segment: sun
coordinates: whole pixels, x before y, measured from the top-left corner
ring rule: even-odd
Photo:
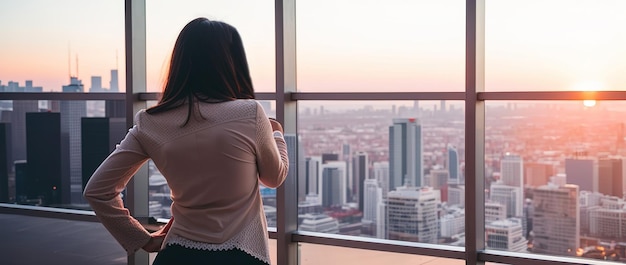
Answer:
[[[604,85],[600,82],[594,81],[583,81],[585,82],[581,82],[574,85],[573,90],[577,91],[581,91],[585,92],[585,98],[589,98],[582,101],[584,102],[582,102],[585,107],[593,107],[597,104],[596,100],[593,99],[594,97],[595,92],[598,91],[602,90],[603,86]]]
[[[583,105],[586,107],[594,107],[596,104],[596,100],[583,100]]]

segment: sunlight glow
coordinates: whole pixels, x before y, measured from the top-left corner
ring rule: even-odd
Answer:
[[[586,107],[594,107],[596,104],[596,100],[583,100],[583,105]]]

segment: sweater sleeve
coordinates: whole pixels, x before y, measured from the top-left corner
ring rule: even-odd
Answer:
[[[275,188],[281,185],[287,176],[288,172],[289,163],[286,143],[282,136],[274,137],[270,123],[262,107],[257,103],[257,118],[256,122],[257,126],[256,138],[257,148],[256,159],[259,178],[262,184],[271,188]]]
[[[125,208],[120,194],[125,188],[127,184],[133,176],[149,158],[136,138],[137,126],[134,126],[115,149],[103,162],[96,170],[86,185],[84,192],[84,196],[91,206],[98,218],[105,227],[127,252],[129,255],[135,252],[145,245],[150,239],[150,235],[139,222],[138,220],[131,216],[129,210]]]

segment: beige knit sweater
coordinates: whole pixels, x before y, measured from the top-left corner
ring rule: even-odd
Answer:
[[[219,103],[201,103],[186,126],[181,127],[187,115],[187,106],[152,115],[140,110],[135,117],[135,125],[116,148],[94,173],[85,188],[84,195],[103,224],[130,255],[149,242],[150,235],[124,206],[120,194],[134,174],[148,159],[152,159],[167,181],[170,188],[173,202],[171,208],[174,221],[169,233],[192,241],[219,244],[225,242],[260,218],[266,223],[259,191],[259,182],[269,187],[278,187],[284,180],[288,171],[288,160],[286,144],[282,137],[274,137],[270,124],[260,104],[253,100],[236,100]]]

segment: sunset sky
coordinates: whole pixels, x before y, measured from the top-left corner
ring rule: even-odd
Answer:
[[[303,91],[464,91],[465,0],[394,0],[384,1],[368,0],[297,1],[298,90]],[[536,0],[530,1],[486,0],[486,91],[586,90],[626,90],[626,0]],[[43,86],[45,91],[58,91],[69,82],[69,74],[76,75],[76,57],[78,57],[78,75],[87,90],[91,85],[91,76],[102,76],[103,86],[108,87],[110,69],[120,69],[120,86],[124,90],[124,1],[38,0],[0,1],[0,79],[4,85],[9,81],[18,81],[22,86],[25,80],[33,80],[35,86]],[[150,0],[147,4],[147,37],[148,91],[160,91],[167,61],[177,34],[188,21],[199,16],[225,21],[239,29],[244,41],[256,89],[259,93],[273,91],[275,86],[274,37],[274,0],[204,1],[196,0],[174,1]]]

